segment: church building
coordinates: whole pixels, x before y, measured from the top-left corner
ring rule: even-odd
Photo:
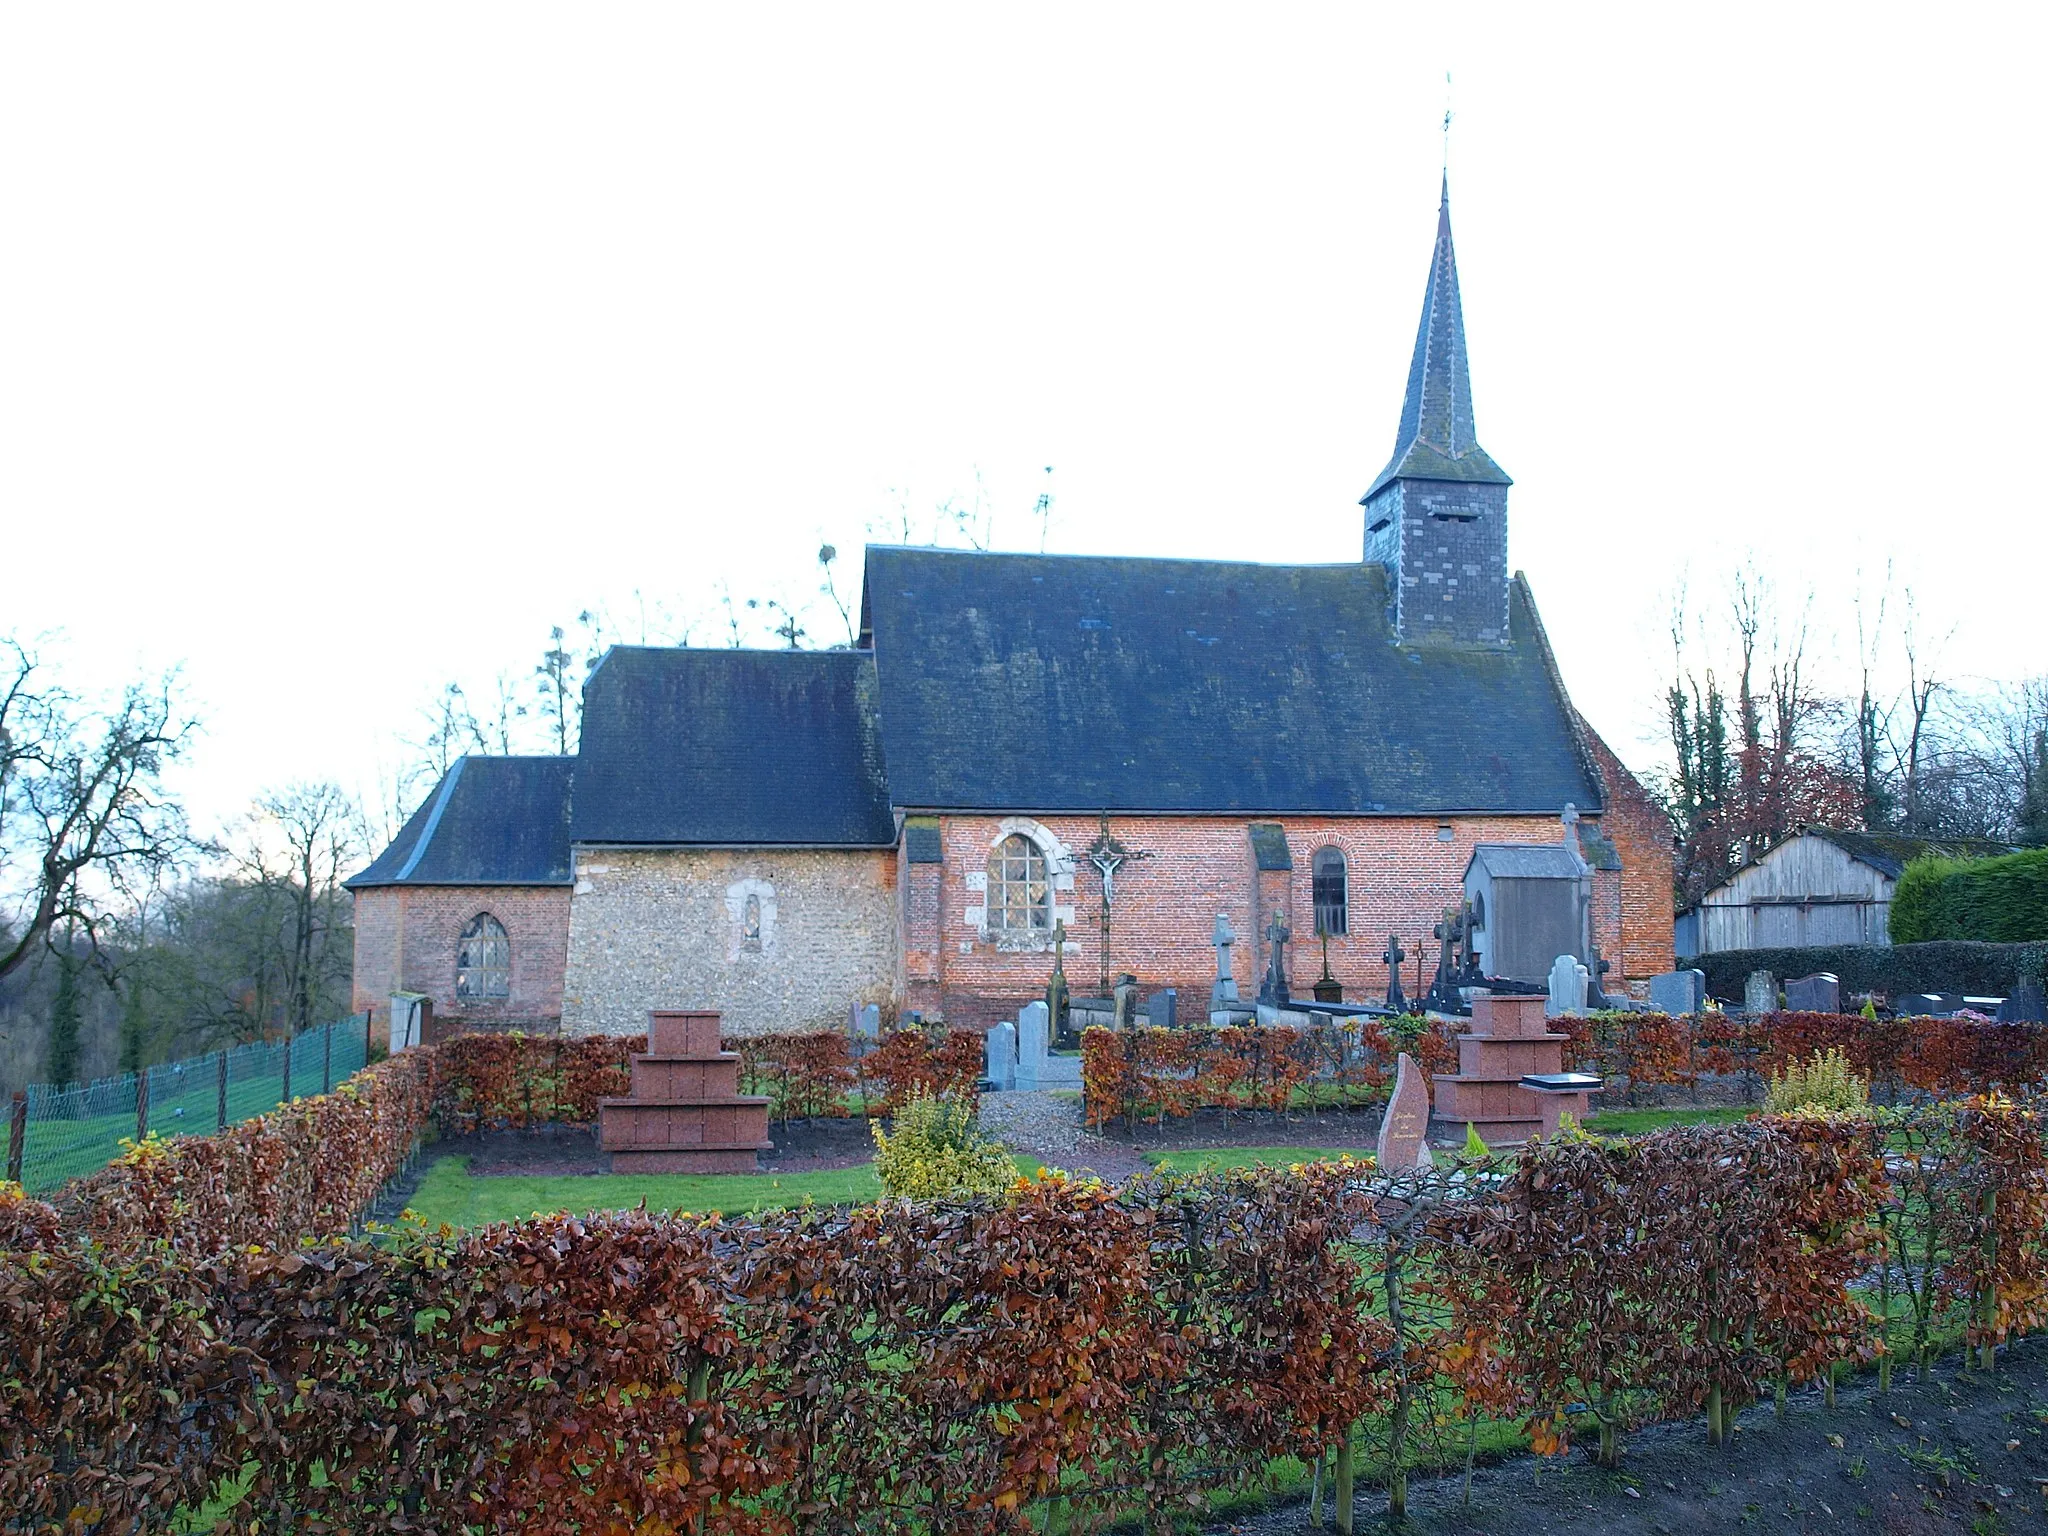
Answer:
[[[1183,1019],[1207,1012],[1218,916],[1233,925],[1238,989],[1253,995],[1276,921],[1295,936],[1282,952],[1294,992],[1305,996],[1326,965],[1351,1002],[1383,994],[1390,935],[1414,956],[1461,895],[1476,848],[1564,843],[1589,874],[1591,936],[1617,984],[1672,967],[1672,872],[1669,822],[1571,704],[1526,580],[1507,566],[1508,477],[1478,444],[1446,196],[1393,455],[1362,497],[1362,559],[1326,566],[869,547],[857,647],[829,652],[613,647],[585,684],[580,749],[573,758],[470,757],[455,764],[378,860],[355,878],[356,1006],[380,1009],[394,991],[420,992],[467,1027],[630,1033],[656,1008],[717,1008],[735,1034],[842,1026],[855,1003],[985,1027],[1045,991],[1058,932],[1070,987],[1085,995],[1129,972],[1146,992],[1177,987]]]

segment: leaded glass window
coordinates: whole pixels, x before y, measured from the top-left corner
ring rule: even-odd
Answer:
[[[991,935],[1020,937],[1050,934],[1052,926],[1052,892],[1048,862],[1042,848],[1023,834],[1010,834],[993,850],[988,867],[987,926]]]
[[[504,927],[489,913],[479,913],[465,928],[459,945],[456,990],[457,1001],[496,1001],[509,998],[509,937]]]

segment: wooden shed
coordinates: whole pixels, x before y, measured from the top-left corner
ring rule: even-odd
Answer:
[[[1803,828],[1708,892],[1694,911],[1683,915],[1677,925],[1680,955],[1696,955],[1737,949],[1889,944],[1888,922],[1893,890],[1906,864],[1919,856],[1982,857],[2007,851],[2003,846],[1973,839],[1933,840],[1887,834]]]

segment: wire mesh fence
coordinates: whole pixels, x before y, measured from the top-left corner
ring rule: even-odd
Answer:
[[[365,1020],[357,1016],[308,1030],[289,1041],[249,1044],[72,1086],[33,1085],[14,1096],[7,1128],[7,1177],[23,1184],[30,1194],[48,1193],[75,1177],[98,1170],[120,1153],[122,1141],[154,1133],[165,1136],[209,1134],[270,1110],[288,1099],[325,1092],[367,1064],[368,1035]]]

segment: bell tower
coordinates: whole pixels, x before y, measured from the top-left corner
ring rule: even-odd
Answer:
[[[1393,455],[1360,502],[1365,510],[1364,560],[1383,564],[1389,572],[1393,625],[1399,642],[1500,646],[1509,642],[1506,501],[1510,479],[1477,443],[1446,177],[1430,271]]]

